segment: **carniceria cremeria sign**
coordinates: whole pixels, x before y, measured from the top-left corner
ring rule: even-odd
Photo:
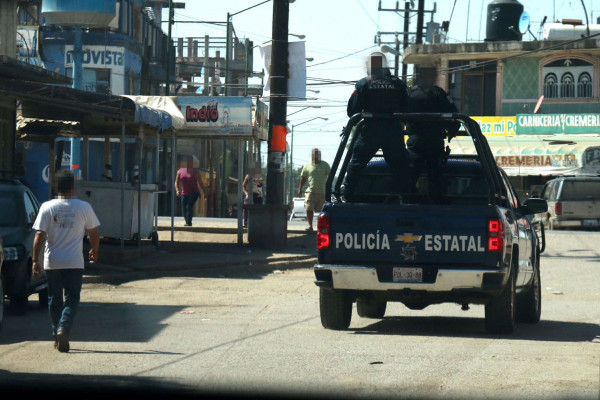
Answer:
[[[519,135],[528,135],[537,134],[541,135],[558,134],[579,134],[600,133],[600,114],[519,114],[517,117],[517,126],[516,133]]]

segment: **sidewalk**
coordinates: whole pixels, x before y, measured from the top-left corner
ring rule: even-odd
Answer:
[[[126,241],[122,249],[118,240],[102,240],[100,248],[100,262],[95,264],[86,263],[84,275],[84,283],[116,283],[153,276],[186,271],[239,267],[252,271],[279,270],[302,267],[312,267],[316,262],[316,236],[314,232],[308,233],[303,230],[308,226],[306,220],[295,220],[288,223],[288,235],[286,248],[281,250],[257,249],[249,248],[246,229],[243,236],[244,244],[238,244],[237,219],[201,218],[194,218],[191,227],[184,227],[183,217],[175,217],[174,226],[174,241],[171,241],[171,217],[158,217],[158,225],[159,245],[158,249],[147,239],[143,239],[140,248],[135,241]]]

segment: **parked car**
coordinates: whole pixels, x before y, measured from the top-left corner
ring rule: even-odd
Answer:
[[[2,326],[4,311],[4,293],[2,275],[2,267],[4,259],[4,255],[3,244],[2,236],[0,236],[0,329]]]
[[[561,228],[569,228],[600,229],[600,176],[588,177],[581,176],[577,177],[561,177],[550,180],[545,185],[541,195],[548,202],[548,211],[538,216],[540,217],[545,226],[551,230]]]
[[[0,179],[0,234],[3,238],[4,260],[1,273],[3,282],[4,294],[10,301],[10,307],[16,313],[25,313],[27,309],[28,299],[30,295],[38,293],[40,306],[46,306],[48,301],[47,294],[47,281],[45,273],[36,279],[32,278],[32,257],[33,243],[35,232],[32,227],[39,210],[40,204],[31,190],[18,179]],[[43,262],[43,256],[39,260]]]

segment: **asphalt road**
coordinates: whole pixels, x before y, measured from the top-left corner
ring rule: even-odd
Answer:
[[[186,271],[184,275],[132,281],[120,285],[86,284],[71,341],[71,352],[63,355],[52,348],[47,310],[40,310],[32,299],[28,316],[6,316],[0,336],[0,391],[19,387],[25,390],[79,388],[125,392],[129,390],[150,393],[253,395],[302,398],[312,395],[339,398],[359,397],[442,398],[600,398],[600,232],[548,232],[548,248],[542,259],[542,321],[535,325],[518,325],[513,335],[496,336],[485,333],[483,306],[473,306],[467,313],[454,304],[431,306],[421,311],[412,311],[399,304],[390,304],[384,320],[362,319],[354,312],[350,330],[342,332],[323,330],[319,319],[318,294],[310,268],[261,273],[232,268],[215,271]]]

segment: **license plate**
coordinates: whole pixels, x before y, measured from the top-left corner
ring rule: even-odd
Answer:
[[[416,283],[422,283],[423,274],[422,272],[422,268],[393,267],[393,282],[402,282],[409,283],[407,282]]]
[[[583,226],[590,226],[597,227],[599,225],[598,220],[593,219],[583,220]]]

